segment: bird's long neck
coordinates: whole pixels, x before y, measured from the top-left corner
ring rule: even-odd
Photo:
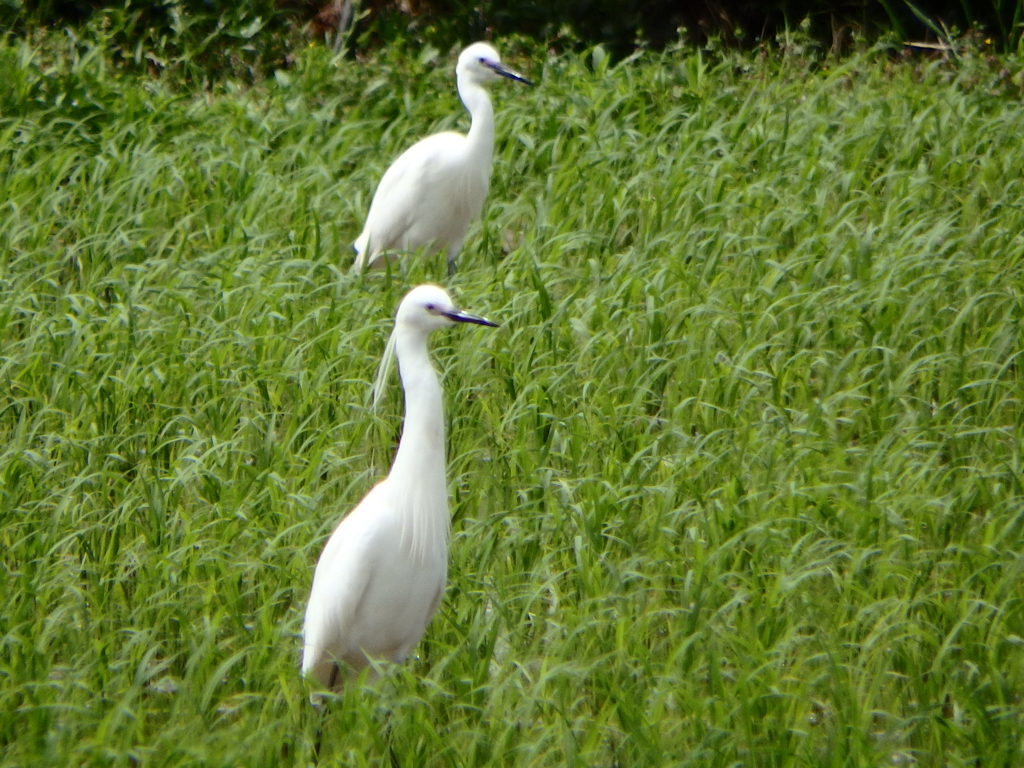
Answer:
[[[410,544],[413,556],[446,556],[450,522],[447,498],[445,428],[441,387],[427,350],[426,335],[418,332],[403,333],[395,331],[401,334],[396,339],[396,350],[405,397],[405,416],[402,434],[389,479],[403,512],[403,540]]]
[[[471,115],[472,121],[470,130],[467,137],[470,154],[482,163],[489,171],[492,157],[495,131],[493,109],[488,93],[482,86],[471,82],[465,85],[460,83],[459,93],[464,105]]]

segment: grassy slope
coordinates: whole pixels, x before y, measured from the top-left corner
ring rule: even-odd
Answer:
[[[374,689],[350,689],[325,723],[323,764],[379,764],[391,747],[404,766],[837,765],[1017,765],[1024,757],[1024,664],[1021,320],[1024,313],[1024,109],[984,63],[896,65],[869,55],[817,70],[801,61],[734,60],[710,70],[698,58],[675,54],[608,67],[599,58],[513,61],[542,83],[534,92],[498,85],[499,141],[491,200],[451,283],[465,305],[504,323],[500,331],[457,328],[434,343],[447,391],[455,520],[451,586],[416,658]],[[377,417],[363,407],[394,307],[408,284],[444,274],[439,259],[414,264],[407,280],[349,276],[349,248],[384,165],[418,135],[463,124],[448,69],[391,57],[336,68],[315,48],[292,73],[259,89],[193,98],[153,84],[116,83],[95,56],[49,70],[8,46],[0,148],[0,558],[0,765],[308,765],[317,721],[297,672],[300,620],[316,555],[336,519],[386,470],[400,417],[399,390]]]

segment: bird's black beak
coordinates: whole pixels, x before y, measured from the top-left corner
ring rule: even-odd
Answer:
[[[451,310],[453,311],[443,313],[445,317],[455,322],[469,323],[492,327],[499,327],[499,325],[485,318],[465,312],[461,310]]]
[[[488,67],[493,70],[496,74],[525,84],[534,87],[534,83],[519,73],[512,70],[497,62],[482,62]]]

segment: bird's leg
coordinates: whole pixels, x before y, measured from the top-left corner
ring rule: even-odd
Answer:
[[[324,722],[328,713],[328,706],[324,702],[320,707],[320,722],[317,729],[314,746],[314,763],[319,764]],[[336,662],[332,668],[331,676],[328,685],[328,690],[333,691],[339,675],[339,666]]]
[[[324,723],[327,715],[327,707],[325,703],[320,710],[320,721],[317,728],[314,746],[314,764],[319,765]]]
[[[448,244],[445,253],[448,270],[448,277],[451,278],[454,276],[456,268],[456,259],[462,247],[462,239],[460,238]]]
[[[391,723],[391,712],[390,709],[385,712],[385,732],[388,746],[391,768],[402,768],[393,744],[393,729]]]

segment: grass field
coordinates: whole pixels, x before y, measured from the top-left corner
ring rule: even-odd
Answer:
[[[491,197],[450,282],[440,258],[413,261],[406,276],[351,276],[351,247],[382,169],[417,136],[465,123],[446,56],[382,54],[365,63],[334,61],[317,47],[260,87],[198,89],[121,78],[88,46],[41,54],[7,41],[0,52],[0,494],[0,766],[309,766],[319,720],[298,671],[301,618],[319,548],[339,518],[387,469],[401,423],[398,381],[381,411],[368,410],[368,393],[397,302],[411,283],[442,279],[465,307],[503,323],[499,331],[456,328],[433,339],[446,390],[454,521],[450,587],[417,655],[374,686],[348,688],[323,721],[322,765],[483,766],[1018,766],[1024,763],[1024,373],[1024,113],[1018,60],[897,60],[880,51],[820,62],[791,46],[772,56],[647,55],[612,67],[600,52],[546,60],[542,51],[505,51],[538,88],[494,88],[499,133]]]

